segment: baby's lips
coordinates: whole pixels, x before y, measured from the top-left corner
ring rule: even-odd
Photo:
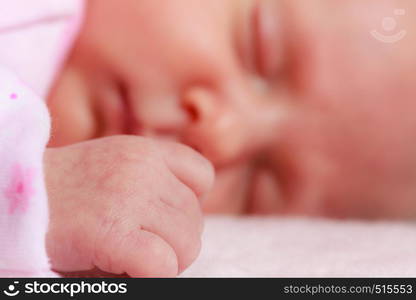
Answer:
[[[191,148],[183,144],[171,142],[160,142],[162,151],[165,158],[166,163],[171,171],[185,184],[191,188],[199,199],[200,198],[205,195],[212,187],[214,182],[215,174],[214,168],[210,161]]]

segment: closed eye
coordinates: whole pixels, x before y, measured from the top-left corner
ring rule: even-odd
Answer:
[[[253,8],[251,17],[252,51],[254,58],[257,73],[262,77],[269,78],[276,76],[278,72],[284,55],[281,34],[281,27],[279,23],[279,17],[278,6],[274,3],[277,1],[265,0],[258,0]]]

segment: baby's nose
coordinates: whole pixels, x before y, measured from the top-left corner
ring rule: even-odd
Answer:
[[[199,151],[206,157],[213,162],[215,166],[220,166],[233,163],[239,160],[245,159],[262,149],[271,138],[270,133],[275,125],[275,117],[270,118],[271,112],[265,112],[263,107],[249,101],[251,99],[240,99],[232,101],[229,99],[223,99],[217,96],[208,89],[200,88],[192,88],[186,92],[183,98],[183,106],[190,116],[190,122],[184,132],[183,142]]]

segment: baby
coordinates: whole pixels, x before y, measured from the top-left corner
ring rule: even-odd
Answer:
[[[310,1],[300,0],[122,0],[89,0],[84,24],[72,51],[47,101],[52,118],[52,135],[44,159],[50,215],[47,249],[54,269],[61,271],[77,271],[98,268],[106,272],[136,276],[174,276],[191,264],[199,253],[202,228],[202,213],[226,213],[289,214],[346,218],[413,218],[416,214],[416,134],[414,69],[415,37],[410,34],[395,44],[385,43],[372,37],[370,31],[381,27],[380,20],[400,7],[410,14],[416,4],[410,0],[395,1],[391,0]],[[400,26],[409,30],[413,27],[411,17],[401,16]],[[216,179],[212,189],[214,170]]]

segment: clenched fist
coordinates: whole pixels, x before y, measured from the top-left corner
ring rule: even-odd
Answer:
[[[202,228],[202,215],[199,202],[213,184],[214,173],[210,163],[192,149],[180,144],[167,142],[160,142],[145,138],[130,136],[115,136],[81,143],[66,147],[47,150],[45,156],[45,172],[50,205],[50,224],[47,239],[47,247],[53,269],[64,272],[87,270],[97,268],[103,271],[117,274],[126,273],[131,277],[154,276],[175,276],[192,263],[199,253]]]

